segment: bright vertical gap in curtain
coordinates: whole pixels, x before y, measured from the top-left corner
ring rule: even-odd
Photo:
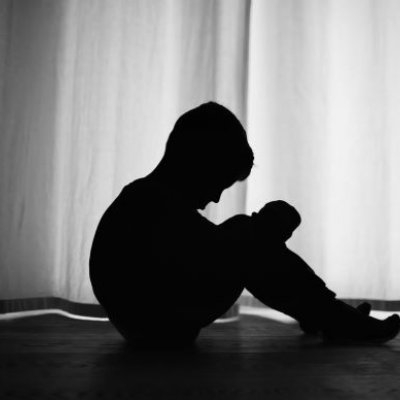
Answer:
[[[381,299],[393,303],[399,300],[400,284],[399,260],[400,212],[397,206],[400,195],[399,179],[399,136],[397,132],[400,126],[398,109],[400,77],[398,48],[400,4],[394,1],[328,1],[308,0],[274,1],[253,0],[251,13],[248,129],[250,140],[256,152],[255,167],[248,185],[248,210],[257,209],[266,201],[281,198],[294,204],[303,216],[303,222],[288,245],[298,251],[342,298]]]

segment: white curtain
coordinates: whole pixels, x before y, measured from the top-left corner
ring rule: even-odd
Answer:
[[[277,1],[253,0],[251,8],[248,116],[248,132],[255,151],[255,167],[248,184],[247,205],[249,211],[260,206],[268,199],[282,198],[294,204],[303,215],[303,222],[289,245],[300,253],[341,297],[400,300],[400,2],[395,0],[291,0]]]
[[[2,299],[48,296],[55,296],[79,302],[95,302],[88,276],[88,256],[95,229],[102,214],[124,185],[150,172],[161,158],[167,137],[179,115],[200,103],[214,99],[226,105],[244,121],[245,114],[246,68],[249,2],[241,0],[208,1],[164,0],[100,0],[30,1],[1,1],[1,83],[2,93],[0,155],[1,164],[0,175],[0,295]],[[225,208],[209,208],[208,214],[217,221],[244,208],[245,194],[242,185],[234,188],[224,196]]]
[[[399,155],[400,101],[400,3],[395,0],[253,0],[250,9],[250,0],[31,0],[1,0],[0,11],[0,299],[54,296],[82,303],[95,302],[88,277],[88,257],[94,230],[103,211],[125,184],[151,171],[161,157],[167,136],[179,114],[204,101],[215,100],[229,107],[247,127],[257,163],[247,184],[236,185],[224,194],[220,205],[208,207],[206,214],[217,223],[233,214],[260,208],[265,201],[281,198],[293,203],[303,215],[303,223],[289,245],[303,255],[341,297],[399,300],[400,222],[400,166]]]

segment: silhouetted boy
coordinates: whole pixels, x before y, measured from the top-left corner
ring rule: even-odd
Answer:
[[[223,106],[210,102],[187,112],[178,119],[168,139],[164,156],[157,167],[150,174],[127,185],[103,215],[95,235],[90,258],[90,276],[95,295],[120,333],[129,341],[171,344],[193,342],[201,328],[211,323],[229,309],[245,287],[263,303],[296,318],[305,332],[322,331],[325,338],[340,342],[383,342],[396,336],[400,328],[400,319],[395,314],[383,321],[368,317],[369,305],[356,309],[336,299],[335,295],[302,259],[286,247],[285,242],[300,223],[300,215],[293,207],[282,201],[267,203],[257,214],[236,216],[217,226],[202,216],[197,210],[202,209],[211,201],[218,202],[222,192],[236,182],[247,178],[253,166],[253,153],[248,143],[245,131],[235,116]]]

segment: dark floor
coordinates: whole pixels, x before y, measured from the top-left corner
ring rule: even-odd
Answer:
[[[195,348],[184,352],[164,351],[141,351],[127,348],[123,341],[108,323],[71,320],[61,316],[53,315],[0,322],[0,399],[177,399],[341,399],[400,399],[400,338],[385,345],[372,347],[342,347],[323,345],[319,339],[307,337],[301,334],[297,327],[254,316],[242,316],[239,322],[214,325],[203,331]]]

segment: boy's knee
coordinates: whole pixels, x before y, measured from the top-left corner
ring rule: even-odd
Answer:
[[[252,217],[254,218],[258,230],[262,232],[264,230],[273,235],[277,236],[285,241],[290,238],[293,232],[301,223],[301,216],[295,208],[286,202],[281,200],[277,200],[266,204],[258,213],[253,213]]]

